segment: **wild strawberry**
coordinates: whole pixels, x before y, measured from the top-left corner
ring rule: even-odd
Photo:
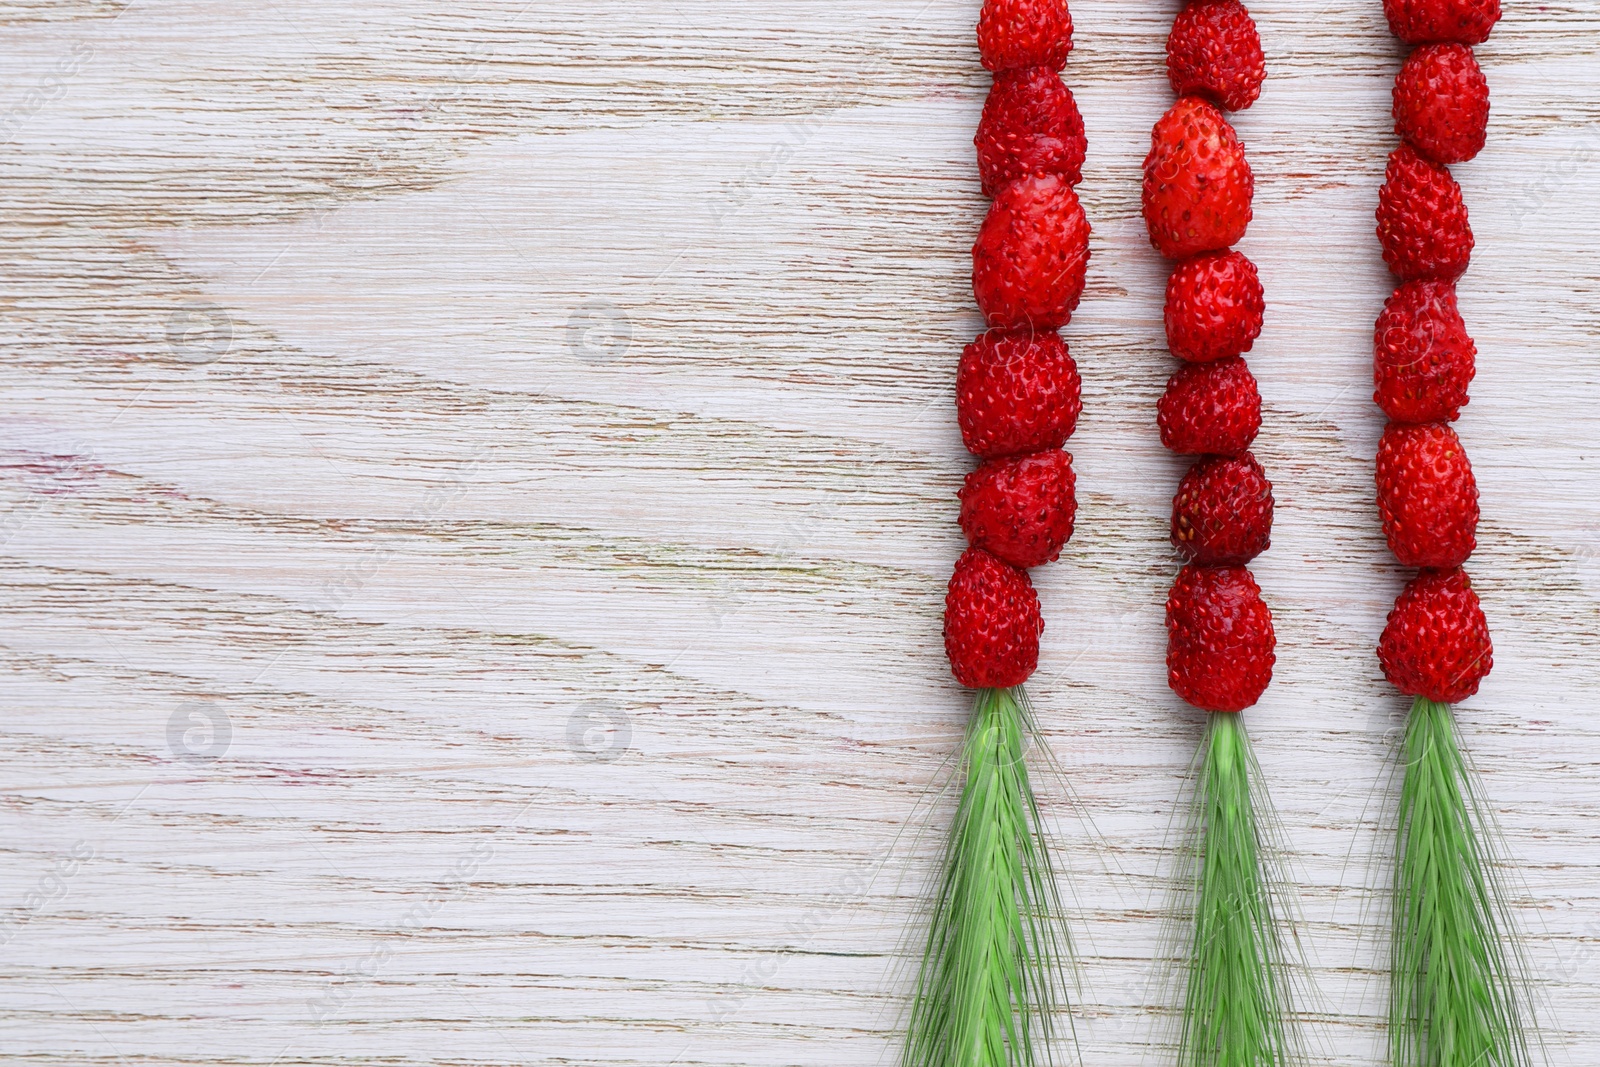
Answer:
[[[1387,300],[1374,329],[1374,400],[1393,421],[1407,423],[1453,421],[1468,402],[1468,386],[1475,374],[1475,347],[1459,312],[1453,282],[1415,281],[1401,284]]]
[[[1194,464],[1183,478],[1172,505],[1171,542],[1192,563],[1242,565],[1269,548],[1274,506],[1272,487],[1259,463],[1248,451],[1238,458],[1211,457]]]
[[[1411,425],[1389,423],[1381,437],[1376,464],[1377,499],[1385,537],[1395,558],[1405,566],[1425,568],[1453,568],[1464,562],[1475,548],[1475,531],[1479,516],[1478,492],[1468,458],[1454,430],[1442,423]]]
[[[1493,667],[1493,650],[1486,618],[1466,572],[1458,568],[1445,571],[1422,571],[1408,582],[1390,613],[1377,650],[1387,680],[1403,693],[1445,703],[1455,703],[1476,693],[1482,680]]]
[[[1275,659],[1275,639],[1271,612],[1260,596],[1260,589],[1246,567],[1183,566],[1173,585],[1166,605],[1169,642],[1167,658],[1169,685],[1178,696],[1200,709],[1216,712],[1237,712],[1255,704],[1270,682]]]
[[[1389,157],[1385,184],[1380,191],[1377,213],[1377,231],[1385,263],[1401,280],[1427,279],[1454,280],[1466,270],[1474,243],[1461,190],[1447,169],[1424,158],[1408,145],[1402,144]]]
[[[1383,8],[1393,34],[1408,43],[1452,42],[1471,45],[1479,44],[1486,40],[1501,15],[1500,0],[1384,0]]]
[[[1204,252],[1227,248],[1242,237],[1252,216],[1253,176],[1236,133],[1216,107],[1197,97],[1187,96],[1178,100],[1156,123],[1152,132],[1152,146],[1144,162],[1142,206],[1152,245],[1167,258],[1181,259]]]
[[[965,446],[978,457],[990,458],[1059,448],[1074,431],[1081,409],[1080,376],[1066,345],[1056,333],[1016,334],[988,330],[966,346],[959,364],[957,380],[957,415]]]
[[[1175,357],[1197,363],[1236,356],[1250,350],[1262,327],[1265,307],[1263,291],[1255,265],[1238,251],[1231,251],[1198,256],[1183,262],[1172,272],[1167,285],[1164,318],[1169,348]]]
[[[957,561],[947,592],[944,625],[945,648],[955,677],[962,685],[974,688],[1007,688],[1022,684],[1037,667],[1040,635],[1044,627],[1038,599],[1027,574],[978,549],[970,547]]]
[[[1076,508],[1075,479],[1069,454],[1058,449],[1024,456],[989,460],[968,474],[959,495],[961,502],[959,521],[972,546],[986,550],[1004,562],[1023,569],[1056,560],[1073,531]]]
[[[1484,147],[1490,105],[1488,84],[1469,46],[1458,44],[1434,44],[1416,48],[1404,63],[1394,82],[1392,111],[1397,134],[1428,158],[1443,165],[1471,160]]]
[[[980,13],[977,31],[982,66],[993,72],[1025,67],[1043,66],[1058,72],[1063,67],[1072,47],[1073,26],[1067,3],[1063,0],[985,0]]]
[[[1049,175],[1018,179],[1001,189],[992,203],[973,248],[973,287],[976,300],[990,327],[1005,329],[1052,330],[1068,322],[1082,295],[1089,253],[1089,225],[1076,195],[1065,178]]]
[[[1042,66],[1009,70],[997,73],[985,104],[975,139],[983,193],[991,197],[1005,183],[1030,174],[1057,174],[1074,185],[1081,181],[1086,145],[1083,120],[1070,91],[1054,70]]]
[[[1265,76],[1264,58],[1257,28],[1244,6],[1235,0],[1195,0],[1176,16],[1167,43],[1167,68],[1173,91],[1180,96],[1195,94],[1204,96],[1231,112],[1245,109],[1257,99]]]
[[[1261,426],[1261,400],[1256,381],[1242,358],[1234,357],[1207,364],[1184,364],[1171,376],[1158,406],[1158,422],[1163,446],[1179,454],[1214,454],[1236,457],[1247,450]]]

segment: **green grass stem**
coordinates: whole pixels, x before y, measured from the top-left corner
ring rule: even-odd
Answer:
[[[962,751],[963,789],[947,843],[932,923],[920,967],[903,1062],[906,1067],[1013,1067],[1056,1062],[1057,1012],[1065,1000],[1061,978],[1070,958],[1058,891],[1024,757],[1032,722],[1022,690],[989,689],[978,692]]]
[[[1289,1060],[1288,1000],[1281,939],[1273,913],[1268,878],[1263,866],[1265,847],[1262,817],[1252,794],[1252,779],[1258,772],[1243,723],[1237,714],[1213,714],[1206,729],[1198,790],[1198,873],[1194,889],[1196,898],[1179,1060],[1183,1067],[1281,1067]]]
[[[1470,767],[1463,758],[1451,706],[1418,697],[1409,716],[1403,744],[1405,762],[1399,814],[1399,837],[1393,890],[1392,971],[1390,1006],[1392,1067],[1526,1067],[1531,1061],[1518,995],[1519,983],[1508,948],[1509,923],[1488,840],[1494,825],[1479,805]]]

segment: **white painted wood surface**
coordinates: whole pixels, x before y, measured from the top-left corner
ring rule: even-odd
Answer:
[[[950,399],[958,349],[976,329],[965,256],[982,211],[969,144],[986,84],[970,36],[977,0],[688,0],[327,3],[323,0],[1,0],[0,333],[4,341],[4,745],[0,749],[0,1061],[36,1064],[876,1064],[890,1062],[908,984],[900,937],[931,864],[943,808],[918,813],[966,713],[938,640],[943,585],[960,543],[952,494],[965,468]],[[1387,87],[1401,55],[1372,0],[1258,0],[1272,77],[1239,126],[1257,174],[1256,220],[1244,245],[1268,286],[1269,324],[1251,359],[1268,405],[1258,451],[1278,487],[1278,529],[1257,570],[1279,620],[1279,677],[1250,720],[1300,875],[1320,1063],[1380,1062],[1382,788],[1400,706],[1370,653],[1399,580],[1378,534],[1369,469],[1381,421],[1369,398],[1370,326],[1387,289],[1370,218],[1388,147]],[[1513,4],[1481,56],[1495,94],[1489,148],[1461,168],[1479,248],[1461,295],[1481,365],[1461,427],[1483,490],[1485,519],[1473,568],[1495,631],[1497,669],[1463,714],[1527,890],[1520,904],[1555,1063],[1600,1059],[1600,673],[1600,506],[1595,490],[1600,8],[1584,3]],[[1066,72],[1091,134],[1083,196],[1095,231],[1089,293],[1068,335],[1084,375],[1079,534],[1060,563],[1037,574],[1049,622],[1035,695],[1054,750],[1099,835],[1049,800],[1076,885],[1086,987],[1077,1026],[1085,1064],[1169,1063],[1160,1039],[1164,845],[1199,724],[1166,690],[1162,669],[1167,507],[1181,464],[1159,449],[1152,410],[1171,365],[1160,341],[1162,276],[1137,214],[1138,171],[1151,123],[1169,101],[1160,55],[1175,3],[1075,0],[1078,46]]]

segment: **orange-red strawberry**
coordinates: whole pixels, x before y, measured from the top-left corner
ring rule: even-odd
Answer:
[[[1088,242],[1090,227],[1077,197],[1067,180],[1055,175],[1020,178],[1001,189],[992,203],[973,248],[973,290],[978,305],[991,328],[1051,330],[1068,322],[1082,295],[1089,253]]]
[[[1063,0],[986,0],[980,12],[977,31],[982,66],[995,72],[1024,67],[1043,66],[1059,72],[1072,48],[1073,25],[1067,3]]]
[[[1442,422],[1413,425],[1390,423],[1381,437],[1376,464],[1377,499],[1385,537],[1395,558],[1405,566],[1428,568],[1453,568],[1464,562],[1475,548],[1475,531],[1479,517],[1478,493],[1470,463],[1455,432]]]
[[[1074,431],[1081,409],[1081,378],[1064,342],[1054,331],[1036,334],[987,331],[964,348],[957,376],[957,415],[965,446],[975,455],[990,458],[1059,448]]]
[[[1493,667],[1492,644],[1486,619],[1466,572],[1458,568],[1445,571],[1422,571],[1407,584],[1391,610],[1378,647],[1378,656],[1387,679],[1403,693],[1445,703],[1459,702],[1477,692],[1481,681]]]
[[[1194,0],[1176,16],[1167,43],[1167,68],[1173,91],[1180,96],[1195,94],[1204,96],[1231,112],[1247,108],[1257,99],[1265,76],[1264,58],[1256,25],[1239,0]]]
[[[1023,456],[988,460],[968,474],[959,495],[961,502],[959,521],[972,546],[986,550],[1013,567],[1028,568],[1057,559],[1073,531],[1076,510],[1075,481],[1070,454],[1056,449]]]
[[[1163,445],[1176,453],[1236,456],[1247,450],[1261,426],[1261,400],[1256,381],[1242,358],[1233,357],[1212,363],[1183,365],[1170,378],[1158,406],[1158,423]]]
[[[1173,502],[1170,536],[1175,547],[1192,563],[1242,565],[1269,548],[1274,509],[1272,487],[1258,461],[1248,452],[1236,458],[1217,456],[1198,461],[1183,478]]]
[[[1040,635],[1044,627],[1038,599],[1027,574],[978,549],[970,548],[958,560],[948,587],[944,624],[945,649],[955,677],[963,685],[975,688],[1007,688],[1022,684],[1037,667]]]
[[[1469,46],[1458,44],[1435,44],[1416,48],[1404,63],[1394,82],[1392,110],[1396,133],[1425,156],[1440,164],[1452,164],[1472,159],[1484,147],[1490,106],[1488,84]]]
[[[1467,390],[1475,372],[1475,347],[1458,310],[1454,282],[1414,281],[1401,284],[1388,299],[1377,320],[1374,337],[1374,399],[1392,421],[1408,423],[1453,421],[1469,399]]]
[[[1167,600],[1168,656],[1169,685],[1178,696],[1200,709],[1216,712],[1237,712],[1254,705],[1269,684],[1275,660],[1275,638],[1271,612],[1261,597],[1259,588],[1248,570],[1241,566],[1219,567],[1188,565],[1180,571]]]
[[[1377,231],[1385,263],[1401,280],[1428,279],[1454,280],[1467,269],[1474,241],[1460,188],[1446,168],[1431,162],[1404,143],[1390,154],[1385,183],[1380,191],[1377,212]]]
[[[1250,350],[1262,328],[1265,306],[1264,295],[1255,265],[1238,251],[1205,254],[1183,262],[1172,272],[1167,285],[1164,318],[1169,348],[1175,357],[1196,363],[1236,356]]]
[[[1179,99],[1153,127],[1151,148],[1144,162],[1142,208],[1152,244],[1162,255],[1177,259],[1226,248],[1242,237],[1252,216],[1253,176],[1235,131],[1216,107],[1198,97],[1188,96]]]
[[[1484,42],[1501,16],[1500,0],[1384,0],[1384,11],[1393,34],[1408,43],[1452,42],[1474,45]]]
[[[997,72],[985,104],[975,140],[983,193],[991,196],[1006,183],[1027,175],[1057,174],[1075,186],[1081,179],[1086,150],[1084,123],[1070,91],[1056,72],[1047,67],[1030,67]]]

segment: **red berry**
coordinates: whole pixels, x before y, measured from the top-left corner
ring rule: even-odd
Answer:
[[[1407,423],[1451,421],[1457,418],[1461,407],[1468,403],[1468,387],[1475,373],[1475,347],[1459,312],[1453,282],[1415,281],[1401,284],[1387,300],[1374,329],[1374,400],[1393,421]]]
[[[1394,556],[1406,567],[1453,568],[1464,562],[1475,548],[1475,531],[1479,516],[1478,492],[1468,458],[1454,430],[1442,423],[1411,425],[1389,423],[1381,437],[1376,464],[1377,499],[1385,537]]]
[[[1236,458],[1218,456],[1201,460],[1186,473],[1174,498],[1171,522],[1171,538],[1175,547],[1191,562],[1201,564],[1242,565],[1269,548],[1274,506],[1271,484],[1256,459],[1247,452]]]
[[[1142,206],[1152,245],[1165,257],[1177,259],[1228,247],[1242,237],[1252,216],[1253,176],[1236,133],[1216,107],[1197,97],[1187,96],[1179,99],[1152,129],[1152,147],[1144,162]]]
[[[1191,705],[1213,712],[1239,712],[1255,703],[1270,683],[1275,657],[1275,638],[1270,610],[1261,598],[1259,588],[1246,567],[1183,566],[1173,585],[1167,603],[1168,653],[1167,657],[1169,684],[1173,691]]]
[[[1264,58],[1256,25],[1243,5],[1235,0],[1196,0],[1176,15],[1167,43],[1167,70],[1173,90],[1179,96],[1194,94],[1205,96],[1224,108],[1234,111],[1245,109],[1257,99],[1265,76]]]
[[[1072,47],[1072,21],[1066,0],[985,0],[980,13],[977,30],[982,66],[996,72],[1023,67],[1044,66],[1057,72],[1063,67]]]
[[[955,677],[963,685],[975,688],[1007,688],[1022,684],[1037,667],[1040,634],[1044,628],[1038,598],[1026,573],[1006,564],[980,549],[970,548],[958,559],[948,588],[944,624],[945,649]]]
[[[1001,189],[992,203],[973,248],[973,290],[988,325],[995,328],[1049,330],[1065,324],[1079,303],[1085,280],[1090,229],[1079,200],[1068,182],[1057,175],[1020,178]]]
[[[1440,164],[1452,164],[1472,159],[1484,147],[1490,105],[1488,84],[1469,46],[1458,44],[1436,44],[1418,47],[1404,63],[1394,82],[1392,111],[1396,133],[1425,156]]]
[[[1169,349],[1178,358],[1199,363],[1235,356],[1250,350],[1262,328],[1265,306],[1264,295],[1255,265],[1238,251],[1205,254],[1183,262],[1172,272],[1167,285],[1164,316]]]
[[[1407,43],[1452,42],[1474,45],[1484,42],[1501,15],[1500,0],[1384,0],[1383,7],[1392,33]]]
[[[1009,181],[1031,174],[1057,174],[1075,186],[1081,179],[1086,146],[1083,121],[1071,93],[1054,70],[1041,66],[1004,71],[995,75],[975,138],[982,190],[989,197]]]
[[[1379,660],[1389,681],[1403,693],[1445,703],[1455,703],[1476,693],[1482,680],[1493,667],[1492,644],[1486,619],[1467,573],[1459,568],[1445,571],[1422,571],[1408,582],[1390,613],[1378,647]]]
[[[1431,162],[1403,143],[1389,157],[1385,184],[1380,191],[1377,213],[1377,232],[1384,260],[1392,272],[1403,280],[1430,279],[1453,280],[1466,271],[1474,242],[1460,188],[1446,168]]]
[[[988,331],[966,346],[960,361],[957,379],[957,415],[965,446],[977,456],[988,458],[1059,448],[1074,431],[1081,409],[1079,373],[1066,345],[1056,333],[1018,334]]]
[[[1249,448],[1261,426],[1261,400],[1256,381],[1242,358],[1233,357],[1208,364],[1184,364],[1170,378],[1158,406],[1158,421],[1163,445],[1176,453],[1237,456]]]
[[[959,522],[973,547],[983,549],[1012,566],[1027,568],[1056,560],[1073,531],[1076,508],[1075,483],[1070,454],[1056,449],[1023,456],[988,460],[968,474],[959,495],[961,502]]]

